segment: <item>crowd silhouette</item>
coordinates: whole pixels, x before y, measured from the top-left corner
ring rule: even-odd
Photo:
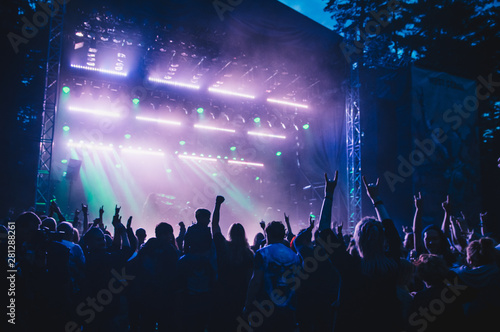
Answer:
[[[16,225],[16,331],[148,332],[155,331],[190,332],[223,332],[418,331],[478,331],[499,329],[495,315],[500,311],[499,243],[487,229],[487,213],[481,214],[480,230],[470,228],[464,215],[453,216],[449,195],[442,204],[444,217],[441,225],[423,225],[422,208],[426,197],[419,193],[413,197],[415,208],[413,226],[405,226],[400,235],[384,205],[379,189],[379,180],[371,184],[363,177],[366,194],[373,204],[374,214],[359,221],[352,234],[345,234],[341,226],[332,224],[332,203],[338,176],[337,171],[332,180],[325,173],[325,192],[318,224],[311,218],[308,227],[294,234],[286,213],[283,221],[261,222],[262,232],[255,234],[251,246],[242,220],[232,223],[225,236],[219,222],[224,216],[224,202],[232,197],[216,196],[213,211],[200,207],[195,213],[196,222],[188,227],[181,221],[176,226],[162,221],[156,225],[154,237],[139,227],[134,232],[132,216],[123,224],[119,206],[115,205],[111,231],[104,226],[105,207],[99,207],[99,217],[89,222],[87,205],[81,205],[82,220],[67,221],[56,203],[52,202],[47,215],[38,215],[31,211],[7,217],[0,228],[2,234],[8,234],[8,225]],[[8,246],[4,235],[1,239],[2,251]]]

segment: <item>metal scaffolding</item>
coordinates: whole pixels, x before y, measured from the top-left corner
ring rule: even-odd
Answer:
[[[51,7],[52,13],[50,20],[48,47],[46,63],[45,82],[42,115],[42,120],[37,178],[35,202],[35,207],[37,211],[46,211],[50,202],[52,194],[51,174],[52,154],[55,120],[57,111],[58,87],[63,40],[63,20],[65,12],[65,5],[55,5],[51,2],[46,4]]]
[[[346,101],[345,105],[346,111],[346,138],[347,160],[347,174],[348,196],[347,208],[348,212],[348,229],[353,231],[356,224],[362,217],[362,185],[361,162],[361,136],[359,98],[359,89],[360,85],[359,78],[359,64],[357,61],[350,63],[350,77],[346,87]]]

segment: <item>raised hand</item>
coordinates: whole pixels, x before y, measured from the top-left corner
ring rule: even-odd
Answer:
[[[216,204],[220,205],[221,204],[225,201],[225,198],[222,196],[218,195],[216,198]]]
[[[340,225],[337,225],[337,234],[338,236],[342,236],[343,232],[342,234],[343,229],[343,225],[342,224],[338,224]]]
[[[311,231],[314,227],[315,223],[315,219],[313,219],[313,218],[310,214],[309,219],[309,229],[311,229]]]
[[[338,179],[338,171],[335,171],[334,179],[331,182],[328,178],[328,177],[327,173],[324,174],[325,178],[325,196],[327,196],[330,198],[332,197],[335,189],[337,185]]]
[[[365,176],[362,176],[362,179],[368,196],[372,201],[373,202],[377,201],[379,197],[379,187],[378,189],[379,182],[379,178],[377,178],[376,183],[367,183]]]
[[[88,206],[82,203],[81,205],[82,209],[83,210],[81,210],[84,215],[88,214]]]
[[[289,216],[286,215],[286,213],[284,213],[284,219],[286,224],[289,225]]]
[[[419,192],[418,195],[414,195],[414,200],[415,208],[418,209],[422,209],[423,205],[423,201],[422,199],[421,192]]]
[[[104,215],[104,209],[102,205],[99,210],[99,215],[102,220],[103,213]]]
[[[266,227],[265,221],[262,220],[259,224],[261,228],[265,231],[265,225]]]
[[[443,203],[442,201],[442,206],[443,210],[447,213],[449,213],[451,209],[450,198],[449,200],[449,195],[447,195],[446,199]]]
[[[483,223],[486,221],[487,217],[487,212],[483,212],[485,213],[479,213],[480,222]]]
[[[115,215],[119,215],[121,207],[118,207],[116,204],[115,206]]]
[[[402,229],[405,234],[411,234],[413,233],[413,229],[409,226],[402,226]]]
[[[112,225],[115,227],[118,227],[121,222],[122,217],[116,214],[113,217]]]
[[[132,218],[134,217],[130,216],[128,219],[127,224],[127,229],[131,229]]]

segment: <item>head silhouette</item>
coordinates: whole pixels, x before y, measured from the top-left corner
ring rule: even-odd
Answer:
[[[196,210],[195,215],[196,220],[198,225],[207,226],[210,222],[211,213],[209,210],[200,208]]]

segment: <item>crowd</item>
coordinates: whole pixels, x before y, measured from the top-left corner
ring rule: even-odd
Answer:
[[[58,206],[53,202],[46,216],[27,211],[6,221],[14,222],[16,234],[16,331],[148,332],[155,331],[192,332],[220,332],[399,331],[483,331],[500,329],[495,314],[500,312],[500,288],[499,251],[496,240],[487,232],[484,213],[478,232],[469,228],[465,218],[452,215],[449,196],[442,204],[444,216],[442,225],[423,227],[422,208],[425,198],[420,193],[414,197],[415,213],[412,227],[405,227],[402,238],[391,219],[380,196],[378,183],[368,183],[363,179],[367,195],[373,204],[375,216],[365,217],[357,223],[353,234],[343,234],[342,227],[332,225],[332,200],[337,182],[337,172],[332,180],[325,175],[325,193],[318,225],[311,218],[309,227],[294,234],[286,213],[283,221],[261,222],[262,230],[249,245],[243,223],[232,223],[225,237],[219,223],[226,198],[217,195],[213,211],[197,208],[193,225],[158,223],[153,237],[148,238],[143,228],[132,229],[132,216],[123,224],[119,206],[115,206],[111,231],[104,226],[104,207],[99,208],[99,217],[89,222],[87,205],[82,205],[83,220],[66,221]],[[6,236],[0,238],[3,251],[7,247]],[[7,227],[0,226],[1,233],[7,234]],[[9,269],[5,258],[5,270]]]

